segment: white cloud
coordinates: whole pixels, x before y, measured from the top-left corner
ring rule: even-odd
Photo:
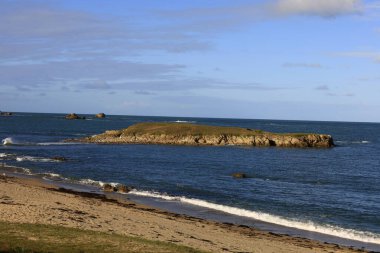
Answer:
[[[274,13],[278,15],[288,16],[295,15],[310,15],[326,17],[334,17],[342,15],[352,14],[356,14],[361,12],[363,8],[362,0],[278,0],[272,4],[271,8]]]
[[[326,85],[319,85],[321,86],[317,86],[315,89],[315,90],[319,90],[324,91],[329,90],[329,87]]]
[[[286,68],[318,68],[316,69],[320,68],[322,68],[324,67],[320,64],[316,63],[284,63],[282,66]]]
[[[365,58],[370,59],[377,63],[380,63],[380,52],[370,51],[353,51],[349,52],[340,52],[335,54],[338,56],[348,57],[361,58]]]

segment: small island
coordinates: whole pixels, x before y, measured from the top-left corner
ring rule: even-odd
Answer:
[[[274,133],[257,130],[235,127],[212,126],[183,123],[150,122],[148,123],[139,123],[120,130],[109,130],[104,133],[85,138],[66,140],[87,143],[112,144],[159,144],[182,145],[207,145],[220,146],[227,145],[250,146],[262,146],[267,147],[271,146],[284,147],[297,147],[304,148],[309,147],[328,148],[334,146],[332,136],[324,134],[302,133]]]
[[[73,120],[76,119],[85,119],[85,117],[82,117],[78,115],[75,113],[69,113],[71,114],[67,114],[65,117],[65,119]]]
[[[11,116],[14,114],[11,112],[4,112],[0,111],[0,116]]]

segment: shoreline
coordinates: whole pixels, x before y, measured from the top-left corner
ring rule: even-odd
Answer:
[[[327,251],[340,252],[363,252],[363,250],[345,246],[308,239],[264,231],[243,225],[237,225],[230,223],[223,223],[200,218],[196,218],[185,214],[179,214],[137,203],[124,195],[109,193],[93,192],[82,192],[63,188],[56,183],[37,178],[17,177],[11,177],[5,173],[0,179],[0,192],[12,199],[13,204],[4,204],[4,201],[0,201],[0,207],[3,214],[0,219],[7,222],[49,224],[121,234],[174,243],[212,252],[234,252],[238,251],[251,252],[323,252]]]

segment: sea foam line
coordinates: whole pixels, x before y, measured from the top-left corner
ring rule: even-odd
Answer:
[[[353,230],[330,225],[322,225],[309,221],[305,221],[293,220],[270,214],[254,211],[218,204],[212,203],[204,200],[175,196],[171,196],[154,192],[133,190],[127,194],[131,194],[139,196],[158,198],[170,201],[177,201],[197,206],[211,209],[238,216],[250,218],[273,224],[319,233],[338,237],[346,239],[359,241],[369,243],[380,244],[380,235],[369,232]]]
[[[106,184],[108,184],[112,186],[113,187],[115,187],[119,185],[119,183],[108,182],[104,182],[90,179],[83,179],[79,180],[80,185],[81,184],[97,186],[103,187]]]
[[[17,158],[16,156],[16,161],[19,162],[29,161],[32,162],[58,162],[57,160],[49,158],[36,157],[32,156],[18,156]]]
[[[191,121],[181,120],[177,120],[172,122],[179,123],[196,123],[196,121]]]

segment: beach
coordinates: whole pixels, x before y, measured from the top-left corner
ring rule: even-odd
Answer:
[[[275,234],[240,225],[236,225],[211,221],[165,211],[124,200],[116,199],[110,195],[104,195],[86,192],[78,192],[58,187],[43,180],[34,178],[8,176],[4,173],[0,178],[0,208],[1,212],[0,221],[14,223],[26,223],[56,225],[87,230],[107,232],[111,234],[126,235],[147,239],[173,243],[211,252],[355,252],[364,252],[352,248],[284,235]]]

